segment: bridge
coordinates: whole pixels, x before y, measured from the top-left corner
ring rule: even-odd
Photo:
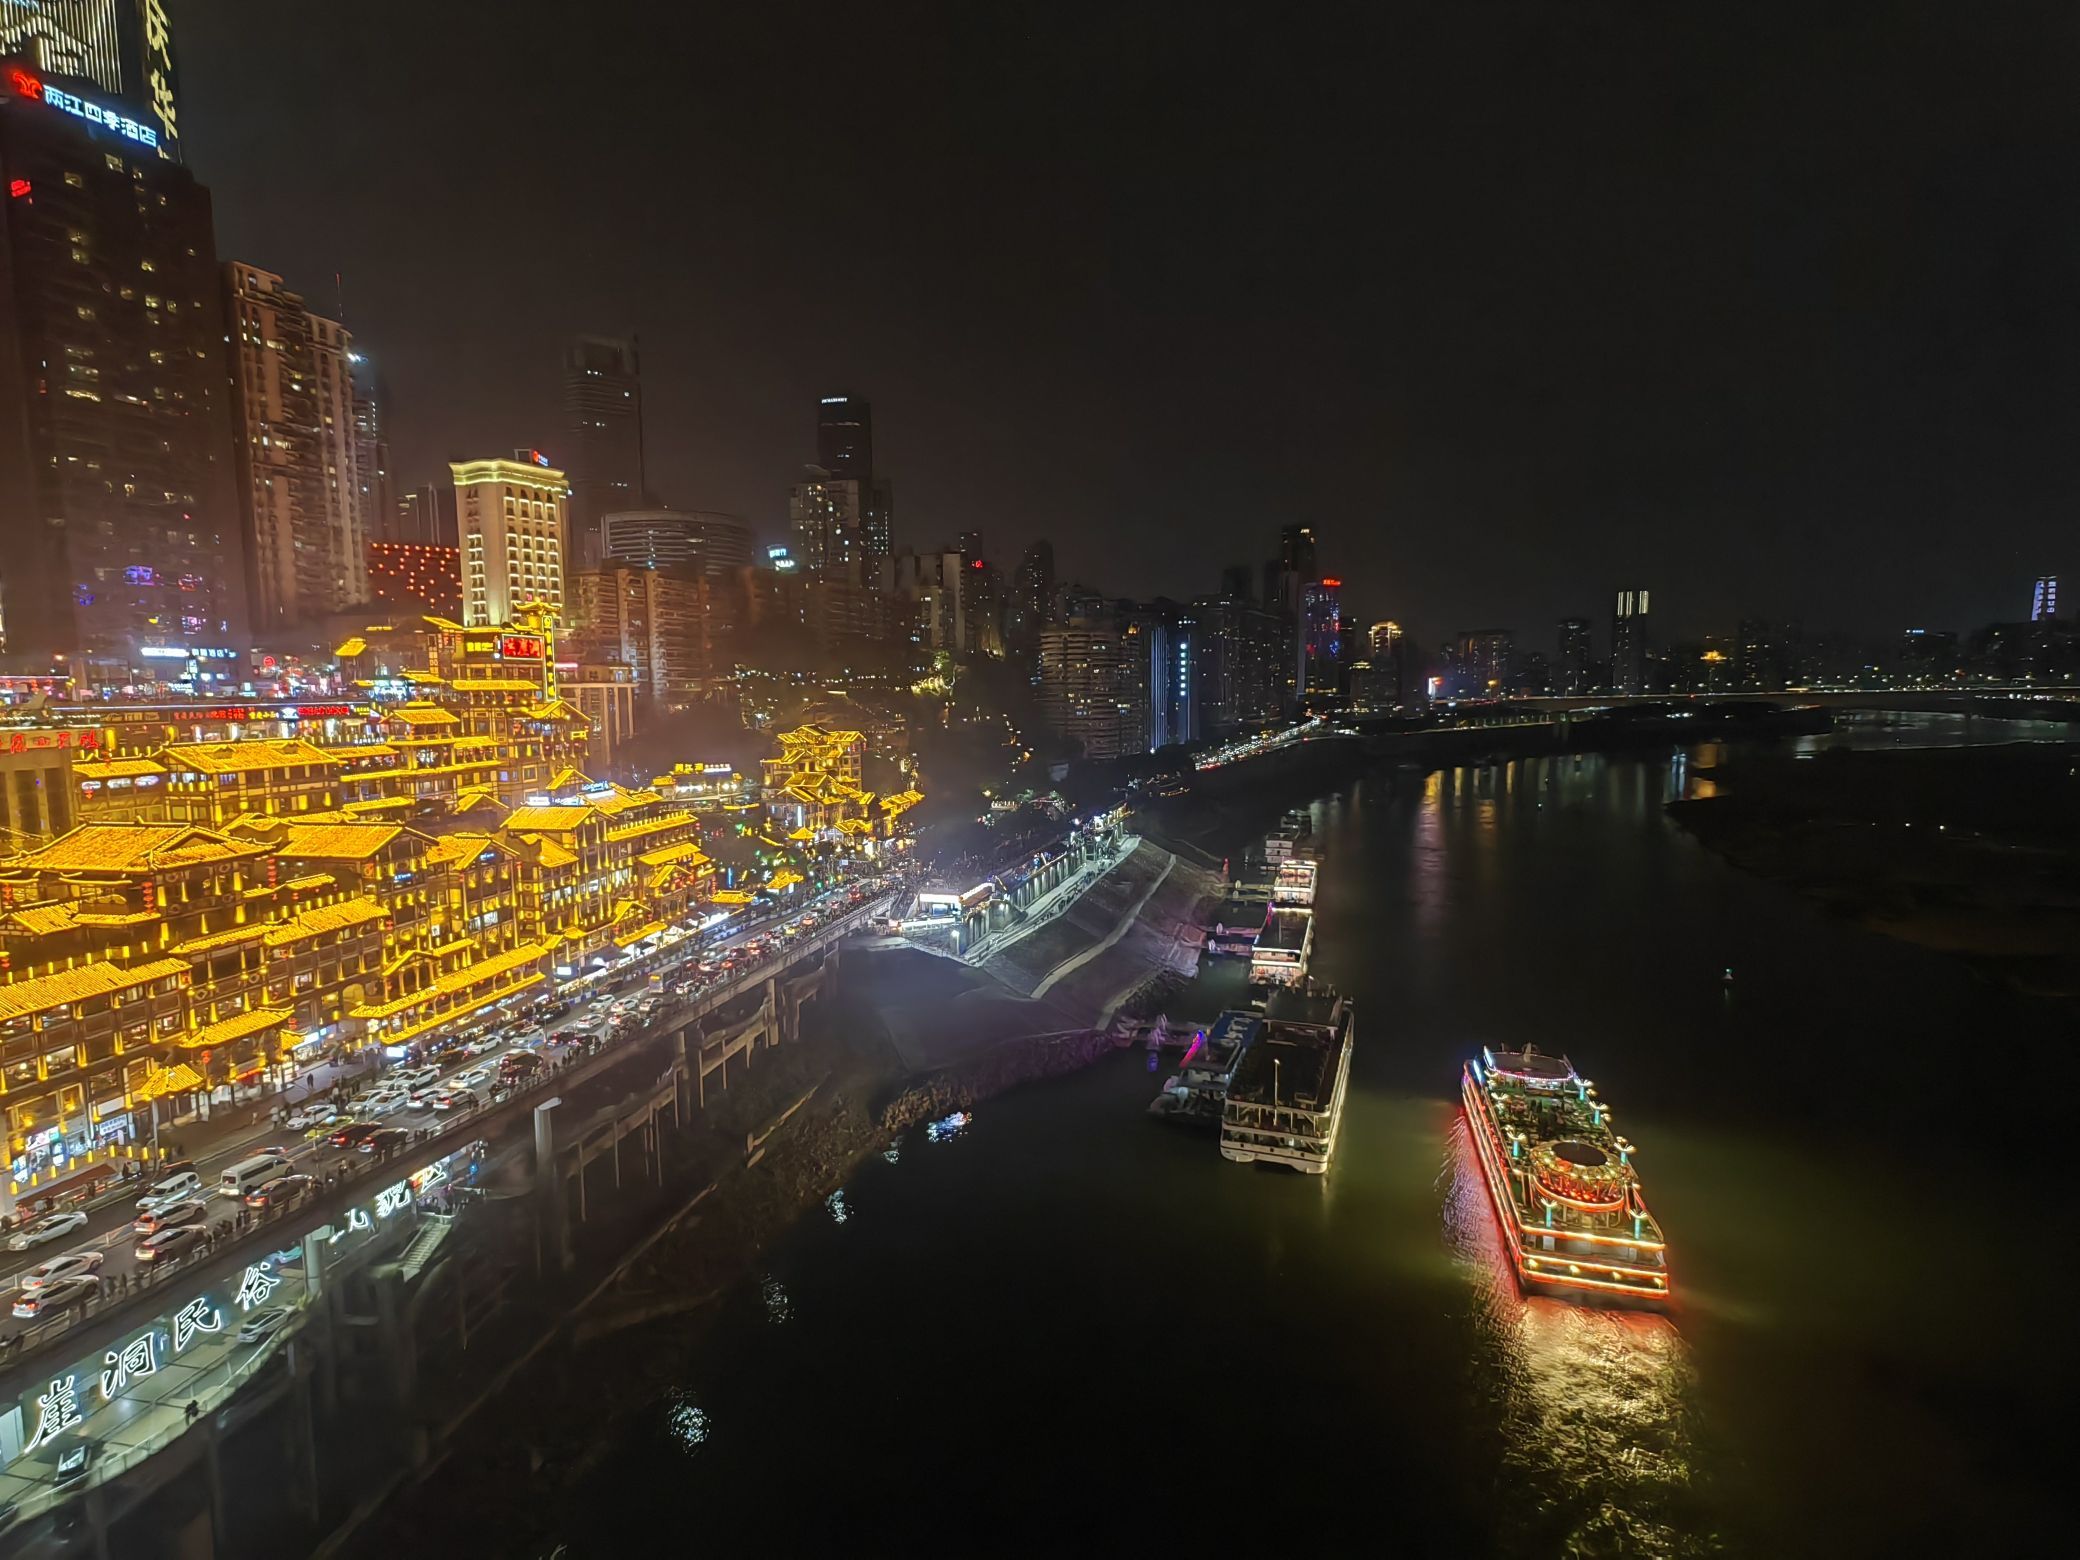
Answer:
[[[222,1447],[244,1426],[266,1416],[287,1448],[289,1480],[271,1493],[315,1523],[320,1505],[322,1428],[345,1401],[409,1404],[429,1305],[438,1298],[463,1342],[497,1296],[471,1295],[444,1247],[457,1222],[502,1221],[544,1279],[572,1267],[570,1216],[588,1216],[587,1174],[644,1180],[663,1178],[665,1138],[766,1050],[797,1039],[804,1006],[832,989],[843,942],[886,908],[886,901],[866,903],[784,944],[767,961],[667,1003],[641,1033],[545,1067],[537,1081],[499,1093],[380,1160],[348,1156],[301,1206],[259,1215],[187,1259],[145,1269],[99,1301],[22,1332],[0,1354],[0,1509],[9,1512],[0,1554],[58,1552],[66,1529],[98,1555],[110,1554],[111,1532],[170,1487],[189,1481],[215,1548],[228,1527]],[[648,1078],[631,1092],[615,1072]]]

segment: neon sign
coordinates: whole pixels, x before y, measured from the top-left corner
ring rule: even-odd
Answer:
[[[99,103],[47,84],[27,70],[16,67],[9,71],[10,86],[20,96],[45,103],[72,116],[113,131],[144,147],[158,149],[159,132]]]
[[[544,468],[550,467],[550,460],[544,453],[537,449],[531,449],[529,453],[534,464]]]
[[[522,659],[541,660],[543,656],[543,642],[540,637],[509,635],[499,639],[497,654],[500,659]]]
[[[164,146],[160,148],[162,157],[169,155],[166,147],[177,143],[179,138],[172,80],[173,62],[170,38],[170,25],[161,0],[146,0],[143,6],[147,67],[147,86],[154,114],[160,124]]]

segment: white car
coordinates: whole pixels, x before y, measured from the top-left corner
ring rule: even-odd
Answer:
[[[467,1087],[456,1086],[436,1092],[431,1099],[431,1108],[437,1111],[473,1108],[477,1102],[477,1096]]]
[[[456,1081],[458,1088],[473,1089],[491,1084],[496,1076],[496,1069],[489,1065],[478,1065],[460,1074]]]
[[[16,1232],[7,1242],[8,1249],[15,1251],[27,1251],[50,1241],[63,1238],[84,1227],[88,1221],[87,1215],[76,1210],[48,1215]]]
[[[291,1113],[285,1124],[291,1129],[302,1130],[326,1125],[338,1120],[340,1113],[338,1108],[328,1102],[310,1104],[299,1108]]]
[[[81,1250],[67,1253],[51,1258],[22,1274],[17,1281],[22,1291],[33,1291],[67,1279],[87,1274],[98,1274],[104,1259],[102,1252]]]
[[[277,1331],[290,1319],[292,1312],[288,1307],[269,1307],[254,1312],[242,1323],[236,1335],[236,1343],[247,1344],[263,1341]]]

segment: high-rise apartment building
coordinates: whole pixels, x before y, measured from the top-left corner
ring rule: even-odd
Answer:
[[[869,555],[863,524],[864,489],[860,479],[838,477],[819,466],[809,466],[790,492],[789,521],[793,556],[802,570],[814,574],[828,574],[857,582],[866,577]]]
[[[388,536],[392,541],[429,546],[459,546],[459,528],[456,511],[456,492],[451,482],[434,484],[408,492],[397,500]]]
[[[162,150],[146,109],[98,95],[87,81],[57,78],[23,63],[0,64],[0,465],[0,639],[13,658],[69,657],[74,670],[96,679],[172,681],[237,674],[247,646],[246,585],[224,357],[225,324],[208,192]]]
[[[1192,608],[1198,660],[1196,682],[1201,735],[1276,719],[1280,711],[1285,682],[1284,639],[1281,617],[1248,601],[1225,596],[1200,598]]]
[[[1129,680],[1125,636],[1113,621],[1101,618],[1079,620],[1041,630],[1036,663],[1042,714],[1057,733],[1080,744],[1086,758],[1111,760],[1130,750],[1125,691]]]
[[[391,488],[388,444],[383,420],[388,398],[373,360],[364,352],[350,351],[348,358],[352,373],[357,493],[362,535],[366,543],[389,539],[396,522],[397,502]]]
[[[960,533],[957,544],[962,557],[961,588],[968,641],[964,648],[972,654],[1003,655],[1002,619],[1003,609],[1001,585],[996,569],[984,552],[982,534],[978,529]]]
[[[2030,620],[2036,622],[2055,618],[2057,614],[2058,576],[2048,574],[2037,578],[2033,587]]]
[[[349,335],[338,323],[315,313],[275,274],[235,260],[225,266],[231,376],[239,439],[237,467],[248,551],[255,634],[263,641],[367,599]]]
[[[688,575],[642,567],[617,566],[576,572],[572,581],[572,615],[577,625],[565,643],[582,660],[623,662],[633,667],[637,690],[664,707],[688,704],[712,664],[708,582]]]
[[[601,521],[602,556],[606,565],[651,568],[681,568],[718,580],[754,563],[754,544],[750,526],[742,517],[721,512],[659,509],[644,509],[606,514]]]
[[[1055,564],[1052,543],[1043,537],[1030,544],[1020,559],[1013,581],[1005,614],[1004,633],[1007,648],[1027,654],[1036,647],[1039,630],[1050,623],[1055,584]]]
[[[932,649],[964,654],[971,646],[965,609],[963,554],[950,548],[922,554],[905,549],[882,561],[880,581],[883,591],[910,605],[916,642]]]
[[[1480,628],[1460,633],[1454,645],[1454,660],[1459,672],[1459,685],[1454,691],[1464,698],[1497,698],[1509,691],[1514,651],[1514,631],[1504,628]]]
[[[585,335],[577,337],[564,352],[563,405],[570,485],[568,546],[574,565],[590,567],[602,558],[600,528],[603,515],[637,509],[647,503],[642,396],[637,345],[633,338]]]
[[[1616,594],[1613,614],[1611,675],[1613,691],[1620,694],[1638,694],[1646,691],[1647,638],[1650,601],[1646,588],[1621,588]]]
[[[566,477],[536,451],[515,451],[515,458],[452,463],[461,536],[461,578],[464,625],[474,627],[510,623],[521,605],[539,603],[561,617],[565,606],[564,546],[568,530]]]
[[[1576,617],[1559,620],[1557,628],[1557,652],[1553,670],[1554,691],[1566,695],[1581,695],[1591,691],[1593,675],[1593,652],[1592,627],[1589,619]]]
[[[871,580],[878,574],[877,560],[892,555],[892,484],[875,471],[871,404],[864,398],[850,395],[823,396],[818,406],[816,466],[836,482],[857,483],[852,492],[863,578]]]

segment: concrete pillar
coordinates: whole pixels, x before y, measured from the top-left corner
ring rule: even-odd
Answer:
[[[389,1266],[370,1275],[379,1318],[377,1332],[395,1401],[401,1404],[410,1404],[416,1392],[416,1349],[409,1306],[403,1304],[403,1277],[400,1269]]]
[[[683,1119],[685,1100],[689,1087],[698,1089],[699,1077],[698,1045],[689,1057],[688,1032],[694,1026],[690,1024],[674,1032],[672,1054],[676,1085],[675,1108],[675,1123]]]
[[[574,1261],[569,1239],[566,1203],[557,1170],[557,1146],[553,1114],[562,1103],[559,1096],[539,1104],[534,1111],[535,1147],[535,1193],[538,1205],[537,1219],[549,1263],[559,1272],[568,1272]]]

